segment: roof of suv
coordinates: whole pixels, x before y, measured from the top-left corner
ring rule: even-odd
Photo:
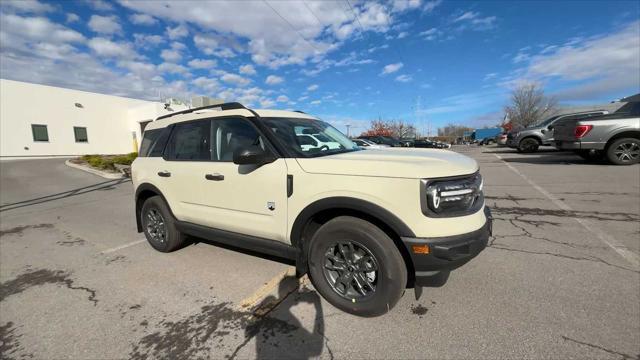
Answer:
[[[318,118],[299,111],[272,110],[268,109],[249,109],[238,103],[227,103],[185,110],[183,111],[172,113],[159,117],[154,121],[148,124],[145,129],[155,129],[165,127],[172,124],[192,120],[217,117],[235,116],[254,117],[254,111],[260,117],[296,118],[311,119],[318,120]],[[229,109],[225,109],[225,105],[231,105]]]

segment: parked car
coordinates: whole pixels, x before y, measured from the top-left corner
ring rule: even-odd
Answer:
[[[387,145],[393,147],[400,147],[403,145],[398,140],[391,137],[385,136],[360,136],[359,138],[371,141],[377,144]]]
[[[499,147],[503,147],[506,146],[507,142],[507,133],[502,133],[498,135],[494,138],[495,142]]]
[[[378,144],[377,144],[371,141],[363,139],[352,139],[352,141],[358,145],[360,147],[365,149],[382,148],[388,148],[389,146],[390,145]]]
[[[135,191],[135,213],[138,232],[143,232],[152,247],[161,252],[171,252],[185,245],[186,234],[293,260],[299,274],[308,273],[316,290],[335,307],[360,316],[377,316],[394,308],[407,286],[415,286],[417,296],[424,285],[442,285],[451,271],[472,259],[485,248],[492,229],[491,215],[484,203],[482,178],[476,161],[461,154],[450,152],[435,153],[422,149],[382,149],[374,151],[364,151],[332,126],[310,115],[298,112],[248,109],[237,102],[186,110],[162,116],[147,125],[138,158],[132,163],[132,180]],[[298,142],[301,127],[341,145],[337,150],[320,147],[305,147]],[[218,107],[220,111],[201,111]]]
[[[314,148],[325,148],[329,150],[332,149],[339,149],[341,145],[338,143],[333,141],[322,134],[298,134],[297,137],[298,141],[305,151]]]
[[[556,124],[554,129],[555,145],[559,150],[572,150],[582,157],[588,160],[594,160],[604,158],[614,165],[628,165],[640,163],[640,94],[632,96],[622,99],[626,104],[613,113],[597,117],[573,119]]]
[[[426,139],[419,139],[414,141],[414,147],[419,148],[443,148],[445,147],[438,143],[437,142]]]
[[[593,111],[565,114],[553,116],[547,119],[538,125],[520,130],[516,132],[509,138],[507,143],[509,147],[517,149],[518,152],[529,153],[536,152],[541,145],[553,145],[554,141],[554,133],[553,128],[555,124],[566,121],[571,121],[577,119],[583,119],[608,114],[608,110],[595,110]]]
[[[474,130],[472,137],[480,144],[486,146],[487,142],[482,140],[489,139],[494,142],[494,137],[502,132],[502,128],[497,127],[495,128],[488,128],[478,129]]]
[[[413,147],[414,145],[415,139],[411,138],[403,138],[405,139],[400,139],[399,141],[401,145],[401,146],[406,147]]]

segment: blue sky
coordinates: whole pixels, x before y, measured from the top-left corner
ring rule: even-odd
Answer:
[[[485,1],[479,2],[424,0],[378,2],[368,1],[151,1],[2,1],[0,22],[0,75],[4,78],[154,100],[164,96],[187,99],[196,94],[218,97],[259,108],[301,109],[330,121],[344,131],[344,124],[352,124],[354,132],[362,132],[373,118],[400,119],[415,123],[422,132],[450,123],[478,126],[498,124],[510,90],[522,82],[537,82],[564,104],[598,103],[640,92],[640,2],[611,1]]]

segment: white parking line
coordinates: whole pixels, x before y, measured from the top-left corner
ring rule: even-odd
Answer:
[[[146,239],[143,239],[135,241],[125,244],[112,248],[102,251],[101,254],[106,254],[110,253],[123,249],[140,244],[147,241]]]
[[[640,267],[640,256],[629,249],[610,235],[603,232],[589,220],[573,217],[573,218],[589,232],[593,234],[601,241],[615,251],[632,265],[637,268]],[[499,159],[511,170],[522,178],[538,191],[550,200],[561,209],[567,211],[574,211],[570,206],[538,185],[510,164],[497,154],[493,154]]]

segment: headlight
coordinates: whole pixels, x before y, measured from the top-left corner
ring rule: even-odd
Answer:
[[[483,186],[483,180],[480,174],[477,173],[471,176],[446,180],[425,180],[423,185],[424,189],[422,202],[427,204],[423,208],[423,212],[429,216],[440,217],[459,216],[473,213],[479,210],[484,201],[482,190]]]

